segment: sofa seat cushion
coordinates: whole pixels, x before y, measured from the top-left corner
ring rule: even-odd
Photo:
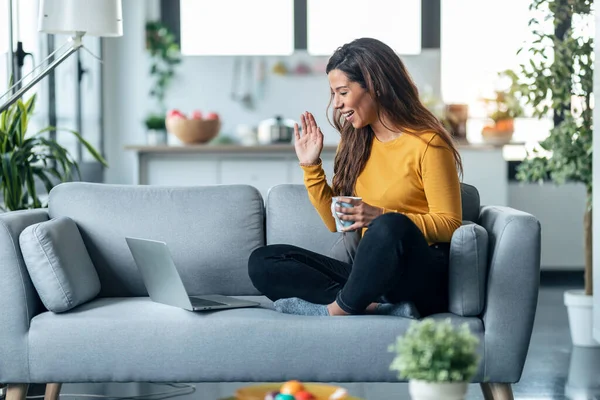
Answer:
[[[309,381],[341,382],[398,381],[395,372],[388,369],[394,355],[388,352],[388,345],[394,342],[396,337],[405,332],[412,320],[388,316],[313,317],[282,314],[272,309],[272,302],[261,296],[235,296],[261,302],[261,308],[235,309],[207,312],[191,312],[153,302],[145,297],[123,298],[98,298],[66,313],[56,314],[47,312],[32,318],[29,336],[29,363],[32,382],[126,382],[130,381],[185,382],[259,382],[298,379]],[[473,331],[482,339],[483,327],[480,319],[452,316],[457,323],[467,322]],[[314,368],[315,363],[327,363],[327,368]],[[441,314],[438,319],[451,315]],[[483,355],[483,339],[480,350]]]
[[[55,313],[67,311],[96,297],[100,291],[101,286],[99,278],[94,265],[88,253],[77,226],[73,220],[67,217],[60,217],[31,225],[24,229],[20,235],[19,240],[21,250],[28,272],[41,300],[47,309]]]

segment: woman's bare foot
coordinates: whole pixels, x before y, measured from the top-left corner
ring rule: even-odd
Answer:
[[[336,301],[335,301],[330,304],[327,307],[328,312],[330,316],[340,316],[351,315],[340,308]]]

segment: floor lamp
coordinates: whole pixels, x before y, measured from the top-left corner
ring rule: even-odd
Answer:
[[[38,74],[34,76],[28,83],[22,86],[12,95],[13,89],[19,86],[27,76],[24,77],[0,97],[0,114],[7,109],[54,69],[83,46],[82,39],[84,35],[104,37],[113,37],[122,36],[123,32],[122,25],[122,5],[120,0],[41,0],[40,4],[39,25],[39,31],[51,34],[66,34],[71,35],[67,43],[58,49],[60,50],[67,46],[66,50],[61,54]],[[41,62],[42,64],[50,58],[53,54]],[[39,68],[35,67],[32,73]],[[7,101],[3,99],[10,96]]]

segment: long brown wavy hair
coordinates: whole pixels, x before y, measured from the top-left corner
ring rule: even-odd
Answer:
[[[344,45],[336,50],[329,60],[326,69],[326,74],[335,69],[344,72],[350,81],[360,84],[376,100],[378,119],[382,120],[384,114],[392,124],[388,129],[420,137],[423,132],[436,132],[448,145],[453,153],[457,170],[462,176],[462,162],[451,135],[440,122],[420,101],[418,90],[401,59],[390,47],[378,40],[370,38],[360,38]],[[333,109],[333,125],[340,133],[341,137],[339,147],[334,162],[333,191],[335,195],[355,195],[355,184],[370,155],[374,133],[370,125],[356,129],[349,123],[345,123],[339,110]],[[333,95],[327,108],[328,117]]]

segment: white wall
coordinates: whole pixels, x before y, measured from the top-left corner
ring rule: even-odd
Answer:
[[[306,76],[279,76],[268,73],[263,99],[258,102],[255,110],[250,111],[243,108],[240,103],[231,99],[231,94],[234,57],[185,57],[177,70],[177,78],[168,92],[167,103],[168,108],[177,108],[190,113],[193,109],[212,110],[220,114],[223,122],[222,133],[233,134],[238,124],[257,125],[260,121],[280,114],[287,118],[297,119],[302,112],[307,110],[313,112],[322,126],[327,143],[337,143],[337,134],[327,122],[325,111],[329,97],[329,85],[325,74]],[[144,27],[146,16],[153,17],[157,15],[158,4],[157,0],[123,0],[124,37],[106,39],[104,45],[105,74],[104,79],[105,103],[106,143],[107,160],[111,166],[106,173],[106,183],[134,183],[134,156],[123,149],[125,145],[145,143],[145,130],[143,123],[146,113],[152,110],[153,105],[148,98],[149,82],[147,57],[144,47]],[[438,97],[440,90],[440,54],[438,50],[428,50],[417,56],[407,56],[403,59],[420,89],[424,90],[428,85]],[[327,62],[327,58],[308,57],[304,53],[289,57],[281,57],[283,61],[292,65],[301,60],[311,63]],[[266,57],[268,69],[281,58]]]
[[[558,186],[550,182],[546,182],[541,185],[533,183],[523,183],[511,182],[508,187],[509,197],[508,206],[533,214],[541,223],[541,245],[542,251],[541,264],[544,270],[575,270],[582,271],[584,264],[584,233],[583,222],[586,198],[585,185],[578,183],[569,183]]]

